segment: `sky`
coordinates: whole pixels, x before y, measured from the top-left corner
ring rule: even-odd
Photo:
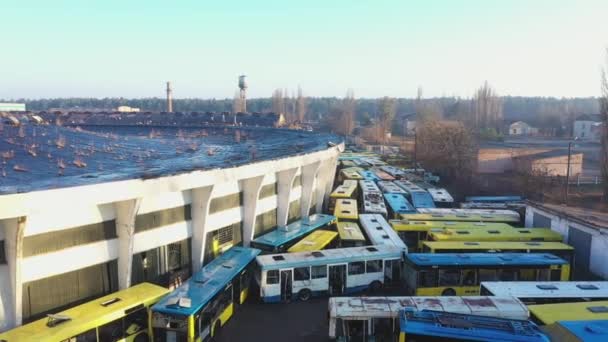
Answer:
[[[274,89],[285,88],[295,91],[299,85],[307,96],[343,96],[351,87],[357,97],[415,97],[418,86],[422,87],[424,97],[451,96],[469,97],[486,80],[502,95],[572,97],[598,96],[600,91],[600,71],[605,63],[608,44],[608,1],[604,0],[311,0],[290,1],[260,0],[191,0],[160,1],[152,0],[0,0],[0,98],[99,97],[163,97],[166,80],[173,82],[174,98],[227,98],[235,96],[238,75],[248,75],[248,97],[269,97]]]

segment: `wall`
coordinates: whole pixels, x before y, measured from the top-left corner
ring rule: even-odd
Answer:
[[[544,149],[532,148],[528,149],[520,148],[480,148],[478,154],[477,173],[488,173],[492,174],[508,172],[514,169],[513,157],[522,156],[539,153],[550,151],[549,149]]]

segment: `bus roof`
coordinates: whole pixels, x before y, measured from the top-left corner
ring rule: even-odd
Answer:
[[[331,317],[350,319],[385,318],[398,318],[399,311],[407,307],[411,307],[421,311],[425,309],[450,312],[517,319],[529,319],[529,312],[526,306],[521,301],[514,297],[478,296],[466,296],[424,297],[329,297],[329,311]]]
[[[410,197],[413,205],[416,209],[431,208],[435,208],[435,204],[433,199],[431,195],[426,191],[422,190],[424,191],[413,191],[409,192]]]
[[[390,220],[390,223],[396,231],[428,231],[434,228],[470,229],[481,228],[511,228],[513,227],[505,223],[485,222],[479,222],[463,221],[459,222],[453,221],[422,221],[410,220],[412,221],[404,220]]]
[[[400,177],[404,177],[406,173],[406,172],[399,168],[394,166],[389,165],[385,165],[380,167],[381,170],[397,178]]]
[[[287,250],[291,253],[298,252],[313,251],[322,250],[338,236],[337,232],[319,229],[319,230],[314,231],[306,237],[298,242]]]
[[[407,194],[407,192],[403,189],[392,182],[390,181],[379,181],[377,184],[380,189],[383,193]]]
[[[361,231],[360,227],[357,223],[353,222],[339,222],[335,225],[337,226],[337,231],[341,240],[354,241],[365,241],[365,237]]]
[[[196,273],[182,285],[153,306],[151,310],[168,314],[188,316],[194,314],[210,301],[215,295],[225,288],[227,284],[247,266],[261,251],[258,249],[235,246],[231,248],[213,260]],[[191,302],[189,306],[181,306],[179,302],[180,298],[189,298]]]
[[[536,319],[544,324],[552,324],[558,321],[573,321],[596,320],[608,320],[608,301],[594,301],[590,302],[584,301],[586,302],[564,303],[533,305],[528,306],[530,312]]]
[[[374,181],[368,180],[361,180],[360,179],[359,184],[362,190],[362,192],[376,192],[380,193],[381,192],[380,190]]]
[[[423,221],[450,221],[473,222],[492,222],[513,223],[517,223],[521,220],[510,215],[490,214],[484,215],[486,214],[450,214],[428,213],[418,213],[416,214],[401,214],[401,218],[406,220]]]
[[[507,265],[564,265],[568,262],[552,254],[544,253],[437,253],[411,253],[406,255],[406,262],[419,266],[484,266]]]
[[[488,250],[504,251],[521,250],[548,250],[565,250],[572,251],[575,249],[571,246],[560,242],[555,242],[551,241],[547,242],[543,241],[481,241],[424,241],[423,245],[431,249],[435,249],[458,250],[458,249],[487,251]]]
[[[330,197],[335,198],[350,198],[356,190],[357,189],[357,185],[356,180],[354,184],[350,181],[352,180],[346,180],[345,179],[344,184],[338,186],[330,195]],[[348,184],[346,183],[349,182]]]
[[[396,193],[384,193],[384,197],[387,203],[394,213],[400,214],[407,213],[414,213],[417,211],[402,194]]]
[[[275,269],[308,266],[345,263],[356,261],[395,258],[401,258],[403,254],[403,250],[390,246],[367,246],[365,247],[356,247],[331,249],[320,251],[310,252],[288,253],[269,255],[261,255],[256,257],[257,262],[262,270],[270,270]]]
[[[523,197],[519,196],[468,196],[466,197],[465,198],[466,202],[518,202],[523,201]]]
[[[412,308],[406,308],[400,312],[400,331],[410,335],[430,336],[449,339],[479,341],[491,341],[532,342],[536,341],[549,342],[549,338],[532,322],[525,320],[515,320],[500,318],[427,310],[418,311]]]
[[[597,342],[603,342],[608,341],[608,320],[584,320],[582,321],[559,321],[549,326],[544,327],[544,330],[557,341],[574,341]],[[562,329],[554,329],[558,327]],[[573,335],[576,338],[572,338]]]
[[[362,170],[364,171],[359,171],[359,172],[364,179],[368,181],[374,181],[379,180],[375,173],[369,170]]]
[[[341,170],[341,174],[344,175],[342,176],[348,179],[352,179],[359,180],[364,178],[357,172],[360,170],[354,170],[354,167],[350,168]]]
[[[394,177],[388,173],[383,171],[379,169],[374,169],[374,173],[378,176],[378,178],[382,180],[389,181],[395,180],[395,177]]]
[[[532,228],[528,229],[514,228],[486,228],[464,229],[457,229],[445,228],[447,229],[433,230],[429,230],[429,240],[442,241],[550,241],[559,242],[563,240],[562,235],[548,228]]]
[[[387,222],[382,215],[376,214],[362,214],[359,216],[361,225],[365,231],[372,245],[382,245],[393,246],[401,248],[407,252],[407,247],[403,241]]]
[[[608,298],[608,281],[546,281],[542,282],[524,281],[511,281],[507,282],[482,282],[480,286],[496,296],[513,296],[519,298],[554,298],[558,297],[563,298]]]
[[[335,204],[334,213],[335,217],[339,219],[354,219],[354,220],[358,219],[358,212],[357,201],[353,199],[338,199]]]
[[[56,315],[66,316],[71,319],[52,327],[47,326],[48,318],[44,318],[0,334],[0,339],[8,342],[29,340],[30,341],[61,341],[77,335],[96,326],[102,325],[124,316],[126,311],[136,307],[142,303],[146,306],[153,304],[170,291],[166,288],[148,283],[142,283],[123,290],[119,291],[57,313]]]
[[[428,188],[427,191],[428,191],[435,202],[444,203],[453,203],[454,201],[453,197],[450,194],[446,189],[442,188]]]
[[[409,193],[413,191],[425,191],[424,189],[411,182],[407,180],[395,180],[394,183],[395,184],[400,187],[404,190]]]
[[[386,163],[381,160],[377,157],[373,156],[366,156],[359,159],[373,166],[382,166],[387,165]]]
[[[387,211],[385,201],[384,203],[384,198],[381,192],[371,191],[364,191],[362,196],[363,202],[363,209],[365,213],[373,213],[387,215]]]
[[[520,214],[514,210],[500,209],[473,209],[451,208],[425,208],[418,211],[421,213],[439,214],[468,215],[477,215],[475,214],[483,215],[500,215],[511,216],[515,219],[520,220]]]
[[[305,235],[314,230],[323,226],[330,224],[336,220],[335,216],[323,214],[313,214],[307,218],[301,219],[288,224],[285,228],[278,228],[258,237],[252,241],[252,243],[272,247],[278,247]]]

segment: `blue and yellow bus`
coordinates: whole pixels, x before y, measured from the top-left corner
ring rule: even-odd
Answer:
[[[416,209],[412,205],[402,194],[394,193],[385,193],[384,198],[388,205],[389,218],[395,219],[399,219],[401,214],[415,213]]]
[[[339,222],[358,222],[358,208],[357,201],[352,199],[338,199],[335,206],[334,211],[334,215]]]
[[[541,327],[552,339],[552,341],[585,342],[604,342],[608,341],[608,320],[604,319],[605,320],[593,320],[571,321],[558,321],[552,324]]]
[[[322,250],[329,247],[331,248],[334,244],[338,235],[337,231],[332,231],[320,229],[314,231],[303,239],[298,242],[289,248],[288,251],[289,253],[302,252],[310,252],[315,251]]]
[[[418,253],[411,253],[406,255],[405,268],[406,287],[409,294],[423,296],[448,295],[480,295],[480,283],[486,281],[564,281],[569,279],[570,273],[570,266],[566,261],[552,254],[544,253],[444,253],[440,254]]]
[[[151,323],[155,342],[183,341],[193,342],[206,340],[215,336],[220,328],[231,318],[237,305],[244,303],[248,295],[252,272],[252,268],[256,257],[261,251],[257,249],[236,246],[230,249],[223,254],[219,256],[193,275],[188,281],[166,296],[152,307]]]
[[[359,171],[364,180],[369,181],[377,181],[380,179],[373,171],[367,170],[362,170],[364,171]]]
[[[358,188],[358,184],[356,180],[345,180],[342,185],[339,185],[330,195],[328,208],[329,212],[333,212],[334,208],[335,208],[335,204],[338,199],[357,199],[358,196],[357,192]]]
[[[400,327],[399,342],[414,341],[482,341],[505,342],[550,342],[549,337],[535,324],[527,320],[520,320],[473,315],[430,310],[417,310],[413,308],[405,308],[400,313]]]
[[[278,253],[284,252],[301,238],[315,230],[335,223],[336,221],[336,217],[331,215],[321,214],[313,214],[307,218],[295,221],[282,228],[278,228],[258,237],[251,241],[251,246],[259,249],[265,252]]]

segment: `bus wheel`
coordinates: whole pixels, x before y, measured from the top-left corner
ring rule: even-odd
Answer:
[[[456,291],[454,289],[450,288],[447,289],[446,289],[442,292],[442,296],[456,296]]]
[[[311,298],[312,294],[310,290],[308,289],[303,289],[298,292],[298,296],[299,300],[303,301],[307,301]]]
[[[147,333],[144,333],[137,335],[133,341],[136,342],[146,342],[150,341],[150,339]]]
[[[373,281],[369,286],[369,288],[370,292],[374,293],[379,291],[382,287],[382,283],[379,281]]]

